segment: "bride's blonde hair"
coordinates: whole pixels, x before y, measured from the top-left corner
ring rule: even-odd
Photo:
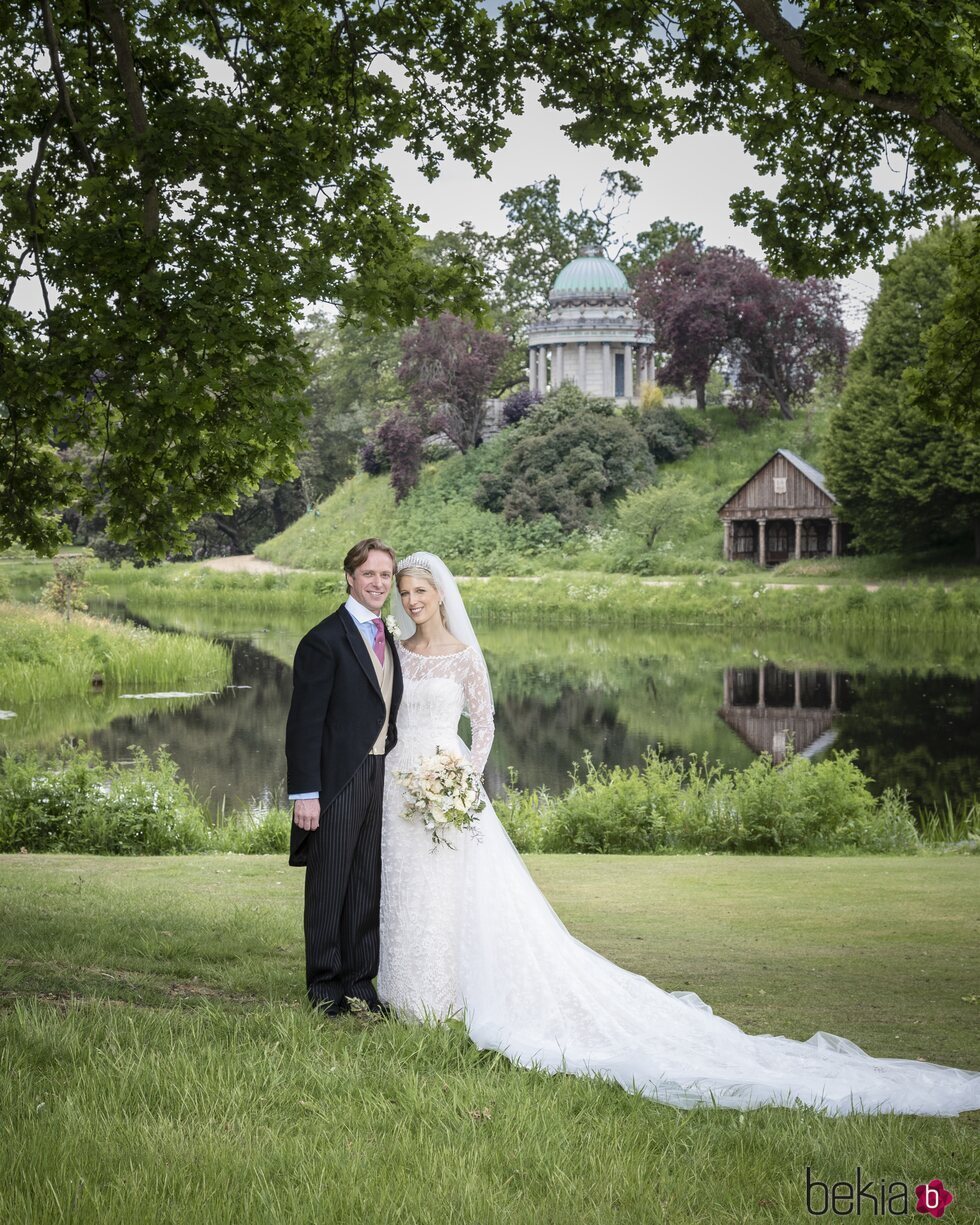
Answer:
[[[402,576],[417,577],[421,578],[430,584],[440,597],[439,610],[443,626],[449,630],[444,601],[432,573],[427,567],[417,564],[408,564],[399,569],[396,576],[396,587],[401,595],[399,584]]]

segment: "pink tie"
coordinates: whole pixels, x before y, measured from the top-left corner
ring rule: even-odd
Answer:
[[[383,621],[379,618],[374,618],[372,622],[375,628],[374,652],[380,663],[383,669],[385,656],[385,641]]]

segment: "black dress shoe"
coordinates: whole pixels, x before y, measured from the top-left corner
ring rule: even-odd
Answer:
[[[340,1001],[330,998],[311,998],[310,1002],[313,1009],[318,1015],[332,1017],[339,1017],[344,1015],[349,1011],[346,1001]]]
[[[379,1018],[391,1015],[389,1006],[383,1003],[376,997],[369,1000],[362,997],[346,996],[346,1002],[350,1015],[357,1017],[364,1017]]]

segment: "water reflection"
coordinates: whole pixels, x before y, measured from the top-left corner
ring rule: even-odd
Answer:
[[[791,749],[800,755],[813,757],[831,747],[837,739],[835,717],[851,706],[850,676],[846,673],[822,669],[783,669],[772,663],[764,663],[753,668],[729,667],[724,670],[723,699],[717,714],[755,753],[769,753],[775,762],[782,762]]]
[[[705,755],[731,767],[744,767],[763,751],[782,757],[791,741],[796,751],[818,756],[830,748],[857,749],[859,763],[877,787],[900,785],[921,805],[942,804],[944,791],[958,803],[980,792],[980,667],[970,659],[967,675],[935,664],[945,656],[958,657],[941,643],[808,641],[803,649],[794,635],[768,634],[764,640],[742,640],[729,634],[488,626],[480,628],[497,702],[497,734],[487,773],[489,790],[498,795],[513,772],[519,785],[560,790],[567,786],[569,767],[585,753],[609,765],[638,763],[648,745],[661,745],[667,753]],[[194,789],[214,809],[269,805],[284,792],[283,729],[291,691],[291,662],[296,643],[315,618],[286,610],[272,618],[218,610],[175,612],[138,608],[144,622],[173,630],[207,633],[229,643],[233,654],[232,685],[213,698],[127,702],[112,693],[88,694],[19,711],[16,719],[0,722],[0,747],[51,747],[62,735],[80,735],[110,759],[125,760],[130,744],[152,751],[165,743]]]

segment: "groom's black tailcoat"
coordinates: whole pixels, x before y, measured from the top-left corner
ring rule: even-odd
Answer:
[[[287,787],[289,793],[319,792],[321,815],[318,830],[306,831],[292,823],[289,865],[307,867],[305,920],[308,990],[314,1002],[331,1001],[341,1005],[346,994],[376,1000],[370,980],[377,973],[378,919],[380,883],[381,789],[383,785],[383,758],[370,753],[384,724],[385,704],[367,644],[349,613],[343,606],[308,632],[298,645],[294,662],[292,699],[286,726]],[[386,630],[386,645],[394,672],[385,753],[396,743],[396,716],[402,692],[401,671],[393,640]]]

